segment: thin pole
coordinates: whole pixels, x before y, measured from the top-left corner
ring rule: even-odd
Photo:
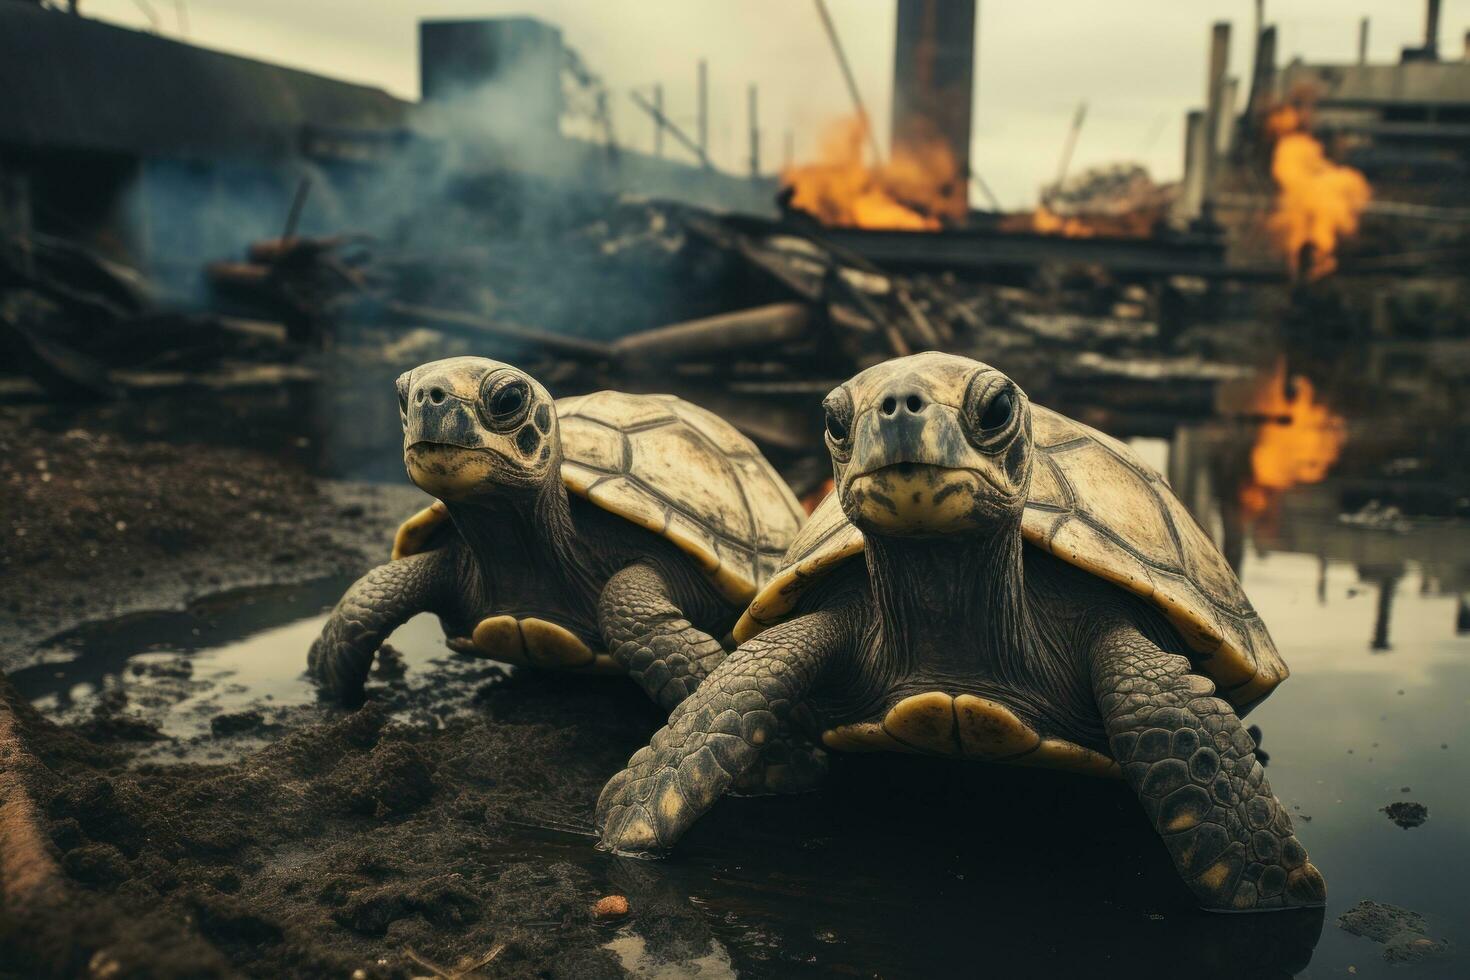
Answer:
[[[750,176],[754,178],[758,177],[760,172],[760,156],[758,118],[758,89],[754,83],[748,86],[748,119],[749,141],[749,160]]]
[[[1370,20],[1366,16],[1361,18],[1359,26],[1358,49],[1358,64],[1362,65],[1367,63]]]
[[[310,176],[303,176],[300,180],[289,211],[281,239],[282,246],[286,245],[295,238],[296,232],[312,182]]]
[[[981,175],[972,168],[970,178],[972,184],[980,190],[990,204],[993,210],[998,212],[1004,210],[997,198],[993,193]]]
[[[698,111],[697,126],[698,142],[701,157],[708,160],[708,95],[707,62],[704,58],[698,61]]]
[[[1078,105],[1072,124],[1065,142],[1059,166],[1056,182],[1056,185],[1059,189],[1068,172],[1080,130],[1085,120],[1087,111],[1087,104],[1085,100]]]
[[[654,85],[654,95],[653,99],[655,128],[654,139],[654,153],[656,157],[662,158],[664,153],[664,146],[663,141],[664,127],[660,121],[664,114],[664,94],[663,87],[661,83]]]
[[[868,114],[839,37],[824,0],[815,0],[817,9],[842,72],[851,98],[868,138],[875,165],[881,163],[882,155]]]
[[[686,134],[663,113],[638,92],[634,91],[629,93],[631,98],[638,106],[651,115],[660,126],[668,131],[675,139],[679,143],[692,153],[706,169],[712,169],[712,165],[708,157],[696,142]]]

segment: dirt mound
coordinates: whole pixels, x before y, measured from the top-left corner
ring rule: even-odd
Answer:
[[[0,834],[0,861],[11,861],[24,836],[40,887],[4,903],[10,927],[0,946],[25,975],[196,976],[241,971],[255,975],[410,976],[426,973],[424,964],[480,963],[496,946],[503,948],[477,971],[486,976],[523,974],[531,962],[542,975],[619,976],[608,930],[592,914],[597,897],[626,888],[616,860],[596,853],[586,832],[599,785],[658,724],[657,712],[629,684],[530,678],[494,682],[478,692],[479,713],[430,731],[391,723],[380,704],[299,729],[232,765],[125,768],[122,753],[43,720],[3,685],[16,778],[1,805],[26,817]],[[519,841],[529,831],[556,842],[532,856]],[[570,714],[586,722],[575,730],[555,721]]]

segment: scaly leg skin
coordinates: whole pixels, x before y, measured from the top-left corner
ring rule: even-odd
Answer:
[[[373,569],[352,585],[340,600],[308,655],[308,671],[325,695],[353,708],[364,701],[363,687],[377,649],[391,632],[418,612],[435,610],[453,583],[453,564],[442,550],[395,560]]]
[[[691,625],[676,601],[665,578],[652,565],[637,563],[614,573],[604,588],[599,605],[599,625],[610,655],[666,713],[680,705],[727,656],[727,651],[715,638]],[[760,763],[744,774],[734,789],[745,796],[805,792],[815,787],[826,774],[825,752],[784,732],[773,739]]]
[[[837,653],[851,644],[848,617],[841,611],[821,611],[775,627],[737,649],[672,714],[667,725],[654,735],[650,744],[633,755],[625,769],[610,780],[599,799],[595,816],[601,848],[632,857],[667,850],[740,776],[750,770]]]
[[[640,562],[621,569],[610,578],[601,593],[598,612],[599,626],[609,653],[664,711],[672,711],[726,658],[726,652],[718,640],[692,625],[672,596],[668,583],[655,567]]]
[[[1178,870],[1205,909],[1247,911],[1320,906],[1325,903],[1325,883],[1295,835],[1287,811],[1274,796],[1254,752],[1254,743],[1229,703],[1214,695],[1214,683],[1193,671],[1187,658],[1165,652],[1132,629],[1119,632],[1103,643],[1092,664],[1094,685],[1113,754],[1169,851]]]

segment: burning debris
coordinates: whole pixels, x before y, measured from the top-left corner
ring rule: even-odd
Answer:
[[[1146,238],[1157,234],[1176,201],[1179,184],[1156,184],[1142,165],[1130,162],[1092,168],[1061,183],[1050,185],[1043,190],[1040,203],[1032,214],[1010,216],[1006,226],[1012,230],[1080,237],[1099,235],[1118,237]]]
[[[947,142],[937,134],[913,133],[895,148],[890,160],[865,163],[865,150],[870,141],[867,121],[860,116],[834,122],[823,135],[817,161],[790,166],[780,174],[784,206],[808,214],[826,226],[933,231],[964,222],[967,210],[964,178]]]
[[[1274,209],[1266,223],[1276,243],[1285,255],[1292,275],[1314,281],[1331,274],[1337,267],[1336,249],[1340,237],[1357,234],[1361,215],[1373,195],[1364,174],[1354,168],[1334,163],[1327,158],[1322,143],[1307,130],[1307,111],[1303,105],[1289,104],[1277,107],[1267,118],[1264,128],[1274,141],[1270,171],[1278,190]]]

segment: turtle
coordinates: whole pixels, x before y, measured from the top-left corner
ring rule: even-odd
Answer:
[[[664,852],[756,760],[779,727],[805,715],[828,750],[899,751],[1067,769],[1127,781],[1197,901],[1207,909],[1243,911],[1323,905],[1326,887],[1270,787],[1242,717],[1287,677],[1287,667],[1229,565],[1160,476],[1118,440],[1031,401],[1000,369],[959,355],[929,352],[871,366],[831,392],[823,404],[835,485],[733,630],[740,644],[602,790],[594,819],[604,849],[634,856]]]
[[[397,378],[405,464],[411,481],[438,500],[399,528],[392,560],[373,569],[346,590],[309,653],[308,670],[327,696],[358,705],[374,652],[393,629],[420,611],[438,613],[450,648],[507,662],[593,673],[626,673],[665,709],[677,704],[727,652],[721,642],[759,585],[775,571],[806,515],[789,488],[753,443],[717,415],[676,397],[604,391],[555,400],[537,380],[510,364],[479,357],[457,357],[423,364]]]

